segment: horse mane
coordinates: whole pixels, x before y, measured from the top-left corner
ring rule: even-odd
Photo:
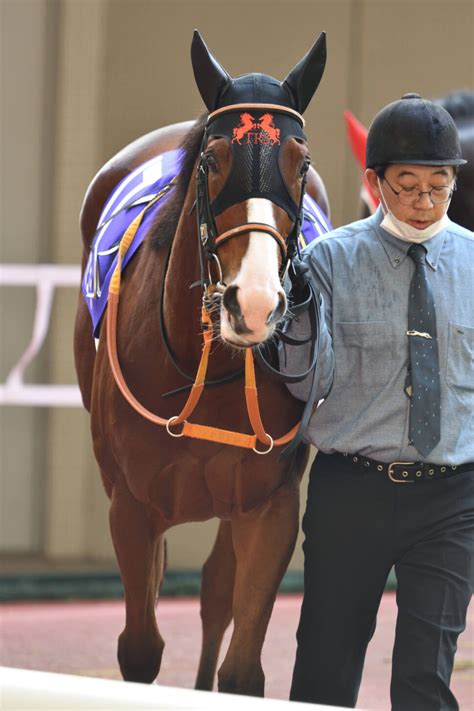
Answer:
[[[173,190],[173,194],[163,207],[158,211],[157,215],[150,228],[150,245],[153,250],[172,243],[178,224],[198,153],[202,140],[208,114],[204,112],[196,121],[179,146],[184,153],[180,171],[177,177],[177,182]]]
[[[458,90],[436,100],[437,103],[447,110],[455,122],[462,121],[469,119],[474,119],[474,92],[469,90]]]

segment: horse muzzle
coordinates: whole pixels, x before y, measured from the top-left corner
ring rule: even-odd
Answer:
[[[221,336],[223,340],[234,346],[243,348],[258,345],[269,339],[273,334],[276,325],[284,315],[287,307],[286,297],[282,289],[276,291],[258,287],[242,290],[237,284],[231,284],[225,289],[222,300],[221,321]]]

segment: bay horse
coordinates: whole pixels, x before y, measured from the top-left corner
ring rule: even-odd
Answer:
[[[453,221],[474,232],[474,103],[474,92],[469,90],[457,90],[435,101],[442,106],[450,113],[458,129],[463,157],[467,160],[467,164],[461,167],[456,178],[456,190],[453,195],[448,211],[448,215]]]
[[[164,567],[164,532],[175,524],[221,518],[216,541],[202,572],[201,607],[203,641],[196,688],[212,689],[219,649],[226,626],[234,620],[233,636],[217,678],[220,691],[258,695],[264,694],[264,675],[259,658],[277,590],[292,553],[298,529],[299,483],[309,451],[301,442],[289,458],[271,445],[298,422],[303,406],[261,367],[256,368],[265,433],[261,436],[242,435],[256,419],[246,411],[241,373],[248,356],[273,339],[279,324],[290,308],[283,284],[298,237],[305,188],[327,213],[326,195],[321,179],[310,166],[302,116],[324,72],[326,54],[324,32],[282,83],[261,73],[232,78],[210,52],[198,32],[194,34],[191,50],[194,75],[208,112],[194,123],[186,122],[152,132],[123,149],[100,170],[87,190],[81,213],[84,274],[91,259],[93,241],[111,193],[130,179],[138,165],[148,164],[180,146],[181,163],[178,178],[170,185],[166,203],[153,216],[141,245],[120,278],[120,265],[114,273],[96,352],[87,303],[100,293],[80,293],[75,328],[75,362],[84,404],[90,415],[94,450],[110,505],[110,529],[125,592],[126,622],[118,642],[118,660],[124,680],[151,683],[158,674],[164,645],[155,616],[155,605]],[[256,127],[240,144],[231,140],[244,112],[271,113],[281,136],[281,145],[264,140]],[[195,403],[193,435],[181,437],[180,427],[191,427],[186,418],[175,419],[188,401],[187,377],[201,370],[202,355],[209,344],[213,349],[205,379]],[[158,426],[151,412],[159,411],[167,427]],[[204,429],[212,441],[199,438]]]

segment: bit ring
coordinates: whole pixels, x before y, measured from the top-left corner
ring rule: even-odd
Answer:
[[[167,421],[166,426],[166,430],[171,437],[178,438],[184,436],[183,430],[181,433],[175,433],[171,432],[169,428],[172,423],[179,418],[177,417],[179,416],[173,416]]]
[[[259,455],[265,455],[269,453],[273,449],[274,445],[274,441],[272,437],[267,433],[265,433],[267,437],[268,437],[270,441],[268,449],[261,451],[257,449],[254,447],[252,448],[255,453]]]

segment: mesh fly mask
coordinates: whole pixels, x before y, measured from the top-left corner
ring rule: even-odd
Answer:
[[[282,150],[285,142],[294,138],[305,140],[303,129],[304,119],[294,110],[280,106],[261,104],[246,104],[226,107],[210,114],[204,135],[197,175],[197,206],[201,241],[207,257],[216,259],[216,251],[223,242],[250,229],[267,233],[278,242],[284,258],[291,259],[297,251],[297,241],[301,223],[302,207],[309,161],[305,161],[301,170],[302,179],[301,192],[297,204],[291,194],[281,168]],[[294,225],[288,236],[281,236],[272,226],[258,223],[245,224],[219,235],[214,219],[230,207],[253,198],[264,198],[283,208]],[[231,153],[231,171],[222,189],[211,203],[208,188],[208,167],[204,150],[210,137],[224,138],[228,141]]]

